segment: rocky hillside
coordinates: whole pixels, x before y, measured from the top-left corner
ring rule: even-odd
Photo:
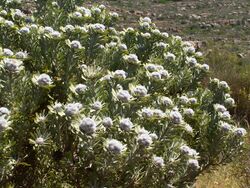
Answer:
[[[124,21],[124,25],[135,25],[139,17],[148,16],[152,18],[152,19],[161,30],[164,31],[185,37],[188,40],[211,41],[233,44],[238,49],[233,49],[244,55],[250,55],[250,0],[188,0],[178,1],[156,0],[112,0],[108,1],[94,0],[87,0],[85,4],[102,3],[111,9],[121,14]]]

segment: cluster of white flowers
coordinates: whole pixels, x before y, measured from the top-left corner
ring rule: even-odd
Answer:
[[[198,157],[198,152],[197,154],[196,150],[193,149],[186,145],[184,145],[180,147],[180,149],[181,153],[190,157],[198,158],[196,157]]]
[[[147,91],[146,87],[141,85],[138,85],[132,88],[132,95],[136,96],[137,97],[145,97],[147,95]]]
[[[105,117],[102,121],[102,123],[104,127],[108,128],[112,127],[113,123],[113,120],[109,117]]]
[[[120,101],[125,102],[129,102],[130,101],[132,97],[129,92],[129,91],[121,89],[121,91],[120,89],[117,93],[117,97]]]
[[[79,114],[82,107],[82,104],[80,103],[70,103],[66,105],[65,106],[65,111],[64,109],[65,115],[69,116],[73,116]]]
[[[165,160],[161,157],[155,156],[153,158],[153,162],[157,167],[161,167],[161,168],[165,166],[164,161]]]
[[[127,62],[133,64],[139,64],[140,62],[136,54],[131,54],[123,56],[123,59]]]
[[[115,154],[121,154],[126,148],[120,141],[113,139],[109,140],[107,142],[107,149],[111,152]]]
[[[112,73],[114,74],[112,74],[114,78],[123,79],[125,79],[127,77],[127,73],[123,70],[116,70],[116,71]]]
[[[87,90],[87,86],[84,84],[77,84],[74,89],[77,94],[81,94],[85,92]]]
[[[11,73],[16,73],[20,72],[23,68],[22,63],[23,65],[23,62],[17,59],[12,59],[6,58],[3,60],[4,66],[4,68]]]
[[[153,141],[151,136],[147,133],[142,133],[144,134],[139,134],[137,140],[139,145],[143,146],[144,147],[149,147],[152,143]]]
[[[79,41],[75,40],[71,41],[70,44],[71,48],[76,49],[81,49],[82,47],[81,43]]]
[[[130,119],[128,118],[123,118],[125,119],[121,119],[119,123],[119,126],[121,130],[126,131],[130,131],[133,127],[134,126]]]
[[[176,110],[174,110],[170,112],[170,118],[171,122],[175,123],[173,124],[178,124],[182,123],[183,119],[182,120],[182,116],[180,112]]]
[[[48,74],[44,73],[37,76],[34,76],[34,81],[38,86],[43,87],[49,86],[52,85],[53,81],[52,83],[52,80]]]
[[[85,133],[90,135],[95,133],[97,128],[97,125],[95,121],[91,118],[87,117],[88,118],[83,118],[80,123],[79,127],[81,131]]]
[[[102,109],[103,105],[100,101],[95,101],[91,106],[92,109],[97,111]]]
[[[0,118],[0,133],[6,129],[7,129],[10,123],[9,121],[8,123],[8,119],[7,121],[2,115]]]

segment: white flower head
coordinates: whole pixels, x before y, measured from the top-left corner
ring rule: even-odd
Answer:
[[[8,108],[4,107],[0,107],[0,117],[7,116],[11,113],[10,112]]]
[[[52,107],[53,110],[57,113],[61,113],[63,111],[63,107],[62,103],[57,102],[56,101]]]
[[[231,118],[230,112],[228,111],[224,111],[226,112],[219,112],[219,116],[223,119],[226,120],[230,120]]]
[[[233,131],[235,135],[240,137],[244,137],[247,133],[246,129],[242,128],[235,128]]]
[[[186,145],[184,145],[180,147],[180,149],[181,153],[190,157],[197,157],[198,155],[197,151],[193,149]]]
[[[74,89],[77,94],[81,94],[85,92],[87,90],[87,86],[84,84],[77,84]]]
[[[79,114],[82,107],[82,104],[78,103],[70,103],[65,106],[65,111],[64,111],[67,117],[68,116],[73,116]]]
[[[19,9],[15,9],[14,13],[13,14],[14,17],[18,18],[22,18],[26,15]]]
[[[28,55],[27,52],[24,52],[20,51],[16,53],[15,56],[16,59],[26,59]]]
[[[5,23],[5,26],[9,27],[13,27],[14,26],[14,22],[13,22],[9,20],[5,20],[4,25]]]
[[[87,134],[91,134],[90,135],[95,133],[97,128],[96,122],[91,118],[85,117],[87,118],[83,118],[80,123],[80,126],[79,127],[81,131]]]
[[[168,38],[169,36],[170,35],[166,32],[162,32],[161,34],[163,38]]]
[[[35,143],[38,145],[43,145],[45,142],[44,138],[40,137],[38,137],[37,139],[36,137]]]
[[[52,27],[46,26],[43,28],[44,33],[48,33],[49,34],[53,32],[54,30]]]
[[[157,71],[158,69],[156,65],[154,64],[149,63],[149,64],[144,65],[145,69],[151,72]]]
[[[215,104],[214,107],[215,111],[220,112],[222,113],[227,111],[226,107],[220,104]]]
[[[30,28],[26,27],[22,27],[19,31],[19,33],[23,34],[27,34],[30,33]]]
[[[210,71],[209,70],[209,65],[207,64],[202,64],[201,67],[202,70],[206,72]]]
[[[188,104],[189,102],[189,98],[183,95],[184,96],[179,97],[179,102],[184,105]]]
[[[235,102],[233,98],[230,97],[225,100],[225,104],[229,106],[229,107],[233,107],[235,104]]]
[[[81,49],[82,47],[81,43],[79,41],[75,40],[74,40],[70,42],[70,47],[73,49]]]
[[[138,86],[133,87],[131,93],[132,91],[132,95],[138,97],[145,97],[147,95],[147,91],[146,87],[141,85],[136,85]]]
[[[10,49],[4,48],[3,51],[3,56],[9,57],[14,55],[14,54]]]
[[[230,88],[228,84],[226,84],[228,83],[224,81],[220,81],[219,84],[219,88],[226,90],[229,90]]]
[[[192,133],[193,133],[193,129],[189,124],[185,124],[184,127],[184,129],[187,131],[185,132]]]
[[[203,55],[203,53],[198,51],[197,53],[196,51],[195,55],[198,57],[202,57]]]
[[[113,77],[119,79],[126,79],[126,78],[128,74],[123,70],[116,70],[116,71],[112,73]]]
[[[139,64],[140,62],[136,54],[131,54],[123,56],[123,59],[127,62],[133,64]]]
[[[223,122],[219,124],[220,129],[224,132],[228,132],[232,130],[232,126],[229,124],[225,122]]]
[[[141,33],[141,36],[147,39],[149,39],[151,36],[151,34],[147,32],[145,33]]]
[[[105,10],[106,8],[106,6],[102,4],[100,6],[99,4],[99,8],[102,10]]]
[[[92,13],[93,12],[96,14],[100,14],[101,13],[101,9],[97,7],[93,7],[92,9]]]
[[[152,33],[155,35],[161,36],[161,33],[159,29],[152,29]]]
[[[186,63],[192,67],[195,67],[197,64],[197,60],[193,57],[187,57],[186,59]]]
[[[34,30],[38,30],[38,25],[34,24],[31,24],[30,27],[30,29],[36,31]]]
[[[198,160],[194,159],[189,159],[187,162],[188,167],[189,167],[194,170],[196,170],[200,168]]]
[[[168,52],[167,54],[164,54],[164,58],[168,61],[175,61],[176,57],[173,53]]]
[[[85,16],[83,17],[91,17],[91,12],[88,8],[82,7],[77,7],[76,10],[80,12]]]
[[[75,18],[82,18],[83,16],[81,12],[75,11],[74,13],[73,11],[72,17]]]
[[[53,81],[52,83],[52,80],[48,74],[42,73],[44,74],[37,75],[39,76],[34,76],[34,79],[33,80],[38,86],[43,87],[49,86],[52,85]]]
[[[153,112],[153,116],[158,119],[164,118],[165,116],[165,114],[162,110],[158,109],[154,109]]]
[[[121,51],[126,51],[127,49],[127,45],[125,44],[119,44],[118,47]]]
[[[164,159],[162,157],[154,156],[153,159],[154,166],[155,164],[156,166],[161,168],[165,166],[164,161]]]
[[[15,59],[9,59],[7,58],[3,60],[4,64],[4,68],[8,71],[12,73],[16,73],[20,72],[23,68],[22,63],[23,65],[23,62],[19,60]]]
[[[125,119],[121,119],[119,125],[120,129],[124,131],[129,131],[133,128],[133,124],[129,118],[123,118]]]
[[[93,24],[91,24],[90,23],[89,28],[96,32],[104,32],[106,28],[103,24],[97,23]]]
[[[99,101],[95,101],[91,106],[92,109],[96,111],[97,111],[101,110],[103,106],[101,102]]]
[[[1,16],[6,16],[8,14],[6,10],[1,10],[0,13]]]
[[[102,121],[102,123],[105,128],[109,128],[113,126],[113,120],[109,117],[105,117]]]
[[[138,135],[137,141],[139,145],[143,146],[144,147],[149,147],[153,142],[152,138],[149,134],[146,133]]]
[[[164,105],[166,107],[171,107],[173,105],[173,101],[168,97],[163,96],[163,97],[160,98],[160,104]]]
[[[153,73],[149,73],[149,77],[154,80],[161,80],[162,78],[162,76],[160,72],[151,72]]]
[[[197,104],[197,99],[192,97],[193,98],[189,98],[189,103],[193,105],[196,104]]]
[[[54,32],[50,33],[51,37],[55,39],[57,39],[61,37],[61,33],[58,31],[52,31]]]
[[[145,18],[140,18],[140,21],[143,22],[151,23],[152,22],[150,18],[148,17],[143,17]]]
[[[108,140],[106,146],[109,151],[115,154],[121,154],[126,148],[121,142],[115,139],[110,139],[112,140]]]
[[[193,109],[189,108],[185,109],[184,110],[184,115],[188,116],[186,117],[190,117],[194,116],[194,112]]]
[[[154,114],[154,111],[152,109],[148,108],[143,108],[140,112],[141,116],[145,118],[152,118]]]
[[[6,129],[8,128],[9,124],[9,123],[5,118],[1,117],[0,118],[0,133]]]
[[[176,111],[174,110],[170,112],[170,119],[174,124],[178,124],[182,123],[182,116],[179,111]]]
[[[163,42],[158,42],[160,43],[156,43],[156,46],[162,49],[166,49],[168,46],[168,44]]]
[[[119,16],[119,14],[115,12],[112,12],[111,11],[110,16],[114,18],[118,18]]]
[[[150,28],[150,23],[146,22],[140,22],[140,26],[143,28],[148,29]]]
[[[157,140],[158,138],[157,134],[155,133],[151,133],[149,134],[153,141]]]
[[[120,101],[125,102],[129,102],[130,101],[132,97],[128,91],[126,90],[122,90],[122,89],[117,92],[117,97]]]
[[[161,75],[161,77],[166,79],[170,77],[170,75],[168,71],[166,70],[159,70],[159,72]]]
[[[192,44],[191,46],[187,46],[183,48],[185,52],[189,53],[190,54],[196,53],[194,52],[196,51],[194,46]]]
[[[137,130],[138,135],[143,134],[149,134],[149,130],[148,132],[145,128],[139,128],[138,132]]]

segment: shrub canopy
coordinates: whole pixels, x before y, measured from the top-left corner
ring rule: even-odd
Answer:
[[[0,22],[0,86],[0,155],[1,185],[14,185],[20,187],[182,187],[192,184],[197,176],[210,166],[229,162],[241,149],[243,136],[247,133],[244,129],[238,128],[227,109],[235,106],[234,101],[230,96],[230,89],[226,82],[208,78],[209,66],[202,63],[202,54],[194,49],[191,43],[183,41],[180,37],[159,31],[149,18],[141,18],[137,28],[116,29],[116,22],[119,17],[117,13],[109,12],[103,5],[87,8],[70,1],[48,1],[36,2],[37,11],[30,15],[24,14],[15,2],[2,2]]]

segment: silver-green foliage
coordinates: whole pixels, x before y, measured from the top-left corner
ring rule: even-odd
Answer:
[[[235,105],[229,93],[230,89],[226,82],[213,79],[206,85],[209,66],[202,63],[202,55],[189,43],[176,36],[170,36],[166,33],[159,31],[149,18],[140,18],[139,28],[114,29],[118,15],[107,11],[103,5],[87,8],[77,5],[74,11],[66,10],[56,2],[44,1],[41,10],[47,11],[38,11],[32,16],[28,16],[18,9],[12,9],[7,6],[1,11],[0,24],[0,67],[1,90],[0,95],[0,179],[1,185],[13,184],[17,186],[34,187],[61,187],[65,186],[82,187],[180,187],[191,185],[200,173],[212,165],[227,163],[241,150],[243,136],[247,133],[244,129],[238,128],[227,109]]]

